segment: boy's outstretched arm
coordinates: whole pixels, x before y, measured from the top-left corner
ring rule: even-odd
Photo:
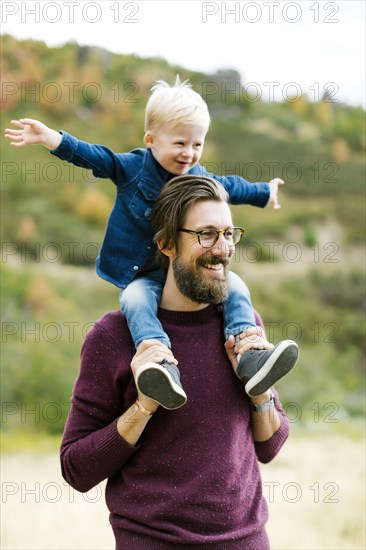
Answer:
[[[48,127],[39,121],[27,118],[12,121],[10,123],[19,128],[20,129],[5,129],[5,138],[9,139],[11,145],[15,147],[21,147],[29,145],[36,145],[38,144],[43,146],[50,150],[56,149],[59,145],[62,139],[62,135],[58,132]]]
[[[267,204],[272,206],[275,209],[280,209],[281,207],[280,203],[278,201],[278,189],[279,185],[283,185],[285,183],[282,179],[278,178],[274,178],[273,180],[269,181],[268,186],[269,184],[270,192],[270,196]]]
[[[249,204],[253,206],[257,206],[263,208],[269,205],[276,209],[282,208],[278,201],[278,188],[285,183],[281,178],[275,178],[268,182],[261,182],[251,183],[238,175],[226,175],[222,176],[207,171],[203,166],[199,166],[194,173],[198,175],[208,176],[215,179],[221,183],[229,194],[230,203],[236,205]]]

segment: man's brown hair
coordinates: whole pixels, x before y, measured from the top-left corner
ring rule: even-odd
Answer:
[[[214,179],[206,176],[186,175],[175,177],[166,183],[156,201],[153,210],[152,223],[155,243],[160,242],[160,248],[173,248],[178,249],[178,245],[179,229],[184,227],[184,223],[187,212],[192,205],[200,201],[213,200],[219,202],[224,202],[228,203],[228,194],[222,185]],[[158,257],[163,267],[167,269],[169,261],[166,255],[158,251]]]

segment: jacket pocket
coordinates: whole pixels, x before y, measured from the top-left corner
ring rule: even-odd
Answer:
[[[138,185],[134,194],[129,204],[129,208],[134,218],[137,219],[151,220],[153,207],[156,200],[160,192],[160,189],[154,186],[152,186],[150,182],[141,181]]]

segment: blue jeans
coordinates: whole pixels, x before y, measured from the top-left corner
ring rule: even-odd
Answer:
[[[162,269],[155,269],[142,276],[137,276],[120,294],[121,310],[127,321],[136,349],[144,339],[157,339],[171,349],[171,344],[168,336],[165,332],[157,316],[158,307],[166,275]],[[223,304],[224,308],[225,340],[231,335],[235,335],[251,327],[256,326],[253,308],[251,303],[249,291],[245,283],[235,273],[229,272],[229,296]]]

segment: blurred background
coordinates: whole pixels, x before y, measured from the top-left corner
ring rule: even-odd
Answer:
[[[232,266],[248,284],[254,306],[262,315],[269,340],[294,339],[300,346],[300,360],[294,371],[277,386],[291,424],[291,437],[275,462],[262,468],[265,494],[270,506],[269,531],[273,549],[365,548],[364,436],[365,296],[365,140],[364,33],[351,32],[364,22],[365,6],[360,2],[284,2],[151,2],[81,2],[75,3],[3,2],[2,15],[2,128],[8,127],[12,119],[31,117],[93,143],[101,143],[121,153],[142,146],[145,105],[154,81],[161,78],[173,84],[176,75],[188,80],[207,102],[213,120],[201,162],[208,170],[220,174],[236,173],[253,182],[282,177],[286,182],[279,195],[282,208],[278,211],[247,206],[233,207],[234,221],[247,229]],[[79,365],[79,354],[83,339],[94,322],[107,311],[118,309],[118,289],[98,278],[93,267],[116,191],[113,184],[50,156],[44,148],[12,149],[2,137],[2,256],[1,275],[2,337],[1,358],[3,498],[2,548],[113,548],[101,487],[87,497],[75,494],[60,477],[57,451]],[[62,530],[62,521],[74,521],[72,529]],[[54,540],[54,528],[60,526],[60,537]]]

